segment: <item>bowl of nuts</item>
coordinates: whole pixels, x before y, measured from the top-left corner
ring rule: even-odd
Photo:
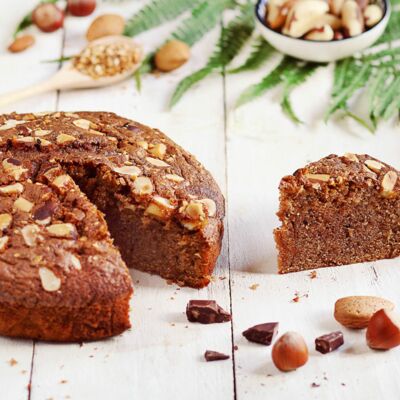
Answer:
[[[391,10],[389,0],[258,0],[256,7],[256,19],[260,32],[271,45],[283,53],[302,60],[317,62],[330,62],[350,56],[372,45],[383,33],[388,23]]]

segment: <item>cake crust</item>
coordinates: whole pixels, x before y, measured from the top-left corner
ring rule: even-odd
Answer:
[[[331,155],[296,171],[293,175],[284,177],[280,184],[280,208],[277,214],[282,224],[274,233],[278,253],[278,271],[284,273],[331,266],[343,265],[396,257],[400,254],[400,189],[397,170],[390,166],[368,155],[347,154],[343,156]]]

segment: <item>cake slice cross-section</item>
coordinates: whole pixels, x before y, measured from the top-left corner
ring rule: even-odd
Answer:
[[[297,170],[294,174],[283,178],[280,184],[280,206],[278,216],[282,225],[274,231],[275,240],[278,251],[278,265],[279,273],[284,273],[384,259],[394,258],[400,255],[400,187],[399,172],[392,167],[368,155],[357,155],[348,153],[342,157],[331,155]]]

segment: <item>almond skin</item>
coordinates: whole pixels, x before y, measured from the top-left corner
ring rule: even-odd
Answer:
[[[155,56],[155,64],[158,70],[165,72],[169,72],[178,68],[188,61],[190,57],[190,50],[189,46],[185,43],[181,41],[177,40],[171,40],[161,47],[157,52]]]
[[[306,364],[308,360],[308,348],[302,336],[295,332],[287,332],[278,339],[275,343],[272,350],[272,359],[276,367],[281,371],[286,372],[294,370]]]
[[[15,53],[21,52],[27,49],[32,46],[35,42],[34,36],[30,35],[22,35],[24,36],[20,36],[13,41],[8,48],[9,51]]]
[[[369,322],[366,334],[367,344],[371,349],[386,350],[396,347],[400,345],[400,317],[389,310],[385,309],[381,309],[374,314]]]
[[[86,35],[87,41],[92,41],[99,38],[107,36],[116,35],[121,35],[124,30],[125,22],[124,18],[119,15],[115,14],[105,14],[98,17],[92,22],[87,31]]]
[[[334,317],[339,323],[348,328],[357,329],[362,329],[367,327],[370,320],[374,313],[383,308],[390,310],[394,310],[394,304],[388,300],[379,297],[369,296],[349,296],[337,300],[335,304]]]

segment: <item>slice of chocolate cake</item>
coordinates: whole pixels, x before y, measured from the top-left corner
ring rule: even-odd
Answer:
[[[397,170],[367,155],[346,154],[342,157],[331,155],[296,171],[293,175],[284,177],[280,184],[280,208],[277,215],[283,224],[274,231],[278,253],[278,272],[283,273],[397,257],[400,253],[400,182]]]

